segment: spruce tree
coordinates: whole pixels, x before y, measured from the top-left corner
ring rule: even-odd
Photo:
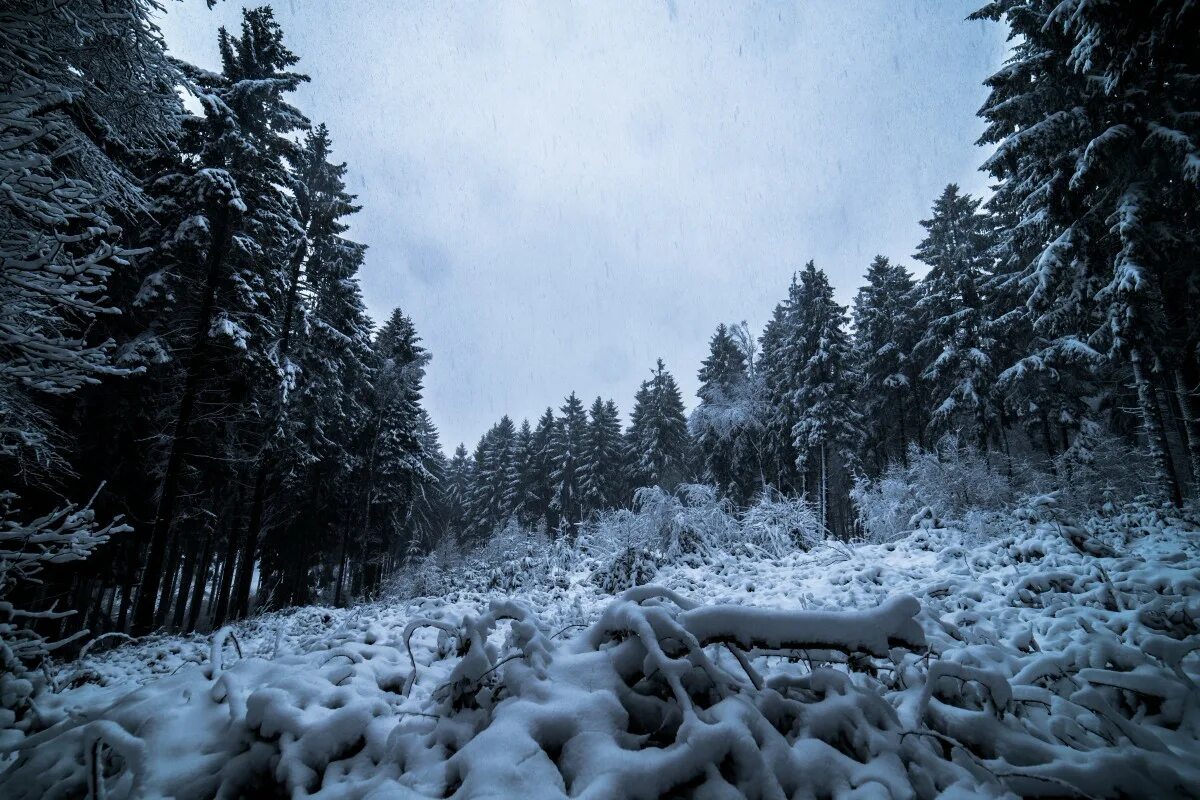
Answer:
[[[182,145],[191,157],[155,184],[164,226],[159,257],[163,266],[146,287],[192,321],[169,348],[186,355],[174,424],[167,442],[165,467],[132,629],[145,634],[155,625],[158,593],[189,449],[194,446],[192,429],[201,390],[241,415],[230,447],[243,453],[260,449],[281,389],[277,346],[286,294],[287,259],[298,231],[294,200],[283,190],[290,182],[283,160],[297,148],[288,134],[308,123],[283,97],[307,77],[287,70],[299,60],[283,44],[283,35],[269,7],[244,11],[240,39],[220,30],[221,74],[189,69],[189,78],[200,90],[205,117],[185,119]],[[238,576],[238,594],[248,593],[254,542],[250,542]],[[261,508],[260,495],[266,491],[264,475],[254,485],[252,504]],[[250,520],[249,532],[261,521]]]
[[[551,530],[561,535],[573,536],[583,516],[583,500],[582,483],[584,466],[587,419],[585,409],[573,391],[565,400],[555,421],[548,448],[550,472],[549,479],[552,491],[550,500]]]
[[[1077,0],[1064,3],[997,0],[974,15],[1007,23],[1015,43],[1008,65],[988,80],[992,93],[980,113],[989,123],[982,141],[997,145],[996,153],[984,166],[998,182],[993,205],[1015,221],[1004,233],[1012,251],[1028,262],[1023,277],[1036,328],[1046,334],[1043,361],[1088,353],[1080,343],[1107,355],[1133,383],[1143,436],[1156,467],[1155,483],[1177,503],[1181,496],[1165,430],[1159,390],[1170,392],[1180,416],[1195,480],[1200,470],[1200,449],[1193,395],[1200,378],[1196,357],[1197,331],[1192,272],[1200,246],[1194,212],[1199,200],[1196,176],[1200,134],[1194,122],[1196,99],[1193,76],[1200,67],[1193,41],[1198,11],[1192,4],[1178,0],[1142,7]]]
[[[921,376],[930,395],[929,428],[935,433],[952,432],[986,449],[998,423],[992,389],[996,371],[992,358],[994,343],[989,335],[982,288],[990,262],[990,230],[985,216],[978,211],[980,200],[960,193],[956,184],[949,184],[934,204],[931,218],[920,222],[927,232],[914,257],[931,267],[914,291],[916,324],[924,333],[914,349]]]
[[[700,383],[697,395],[701,401],[688,421],[699,455],[703,479],[739,505],[748,502],[756,489],[759,477],[757,461],[754,457],[761,423],[755,388],[750,376],[746,344],[752,341],[747,333],[743,342],[735,334],[743,329],[720,324],[710,341],[709,355],[703,362],[698,376]]]
[[[583,451],[580,472],[581,511],[584,516],[594,512],[616,508],[621,503],[623,487],[622,465],[623,451],[623,442],[618,409],[613,401],[604,401],[597,396],[589,411],[589,417],[584,434]]]
[[[791,432],[799,470],[816,469],[818,483],[813,488],[822,524],[830,528],[830,490],[832,459],[836,454],[843,469],[853,467],[861,436],[860,417],[853,404],[853,389],[856,379],[853,369],[853,356],[847,328],[846,308],[837,304],[825,273],[809,261],[800,275],[793,311],[796,319],[793,337],[787,346],[791,353],[787,361],[797,366],[795,381],[789,400],[796,416]]]
[[[673,377],[666,369],[662,360],[658,359],[650,379],[642,383],[637,393],[626,437],[634,487],[659,486],[670,491],[690,477],[689,461],[691,446],[681,393]]]
[[[762,436],[763,468],[767,483],[779,491],[788,494],[803,492],[807,488],[803,477],[797,467],[800,457],[795,448],[792,430],[798,419],[797,410],[792,400],[799,364],[792,359],[798,351],[789,344],[798,336],[798,318],[795,310],[798,304],[799,282],[794,274],[788,290],[788,298],[777,304],[760,338],[759,382],[762,400],[765,408]]]
[[[425,466],[429,458],[421,438],[421,395],[424,370],[430,356],[421,344],[411,320],[399,309],[395,309],[376,337],[374,345],[374,365],[366,424],[361,445],[364,451],[362,472],[359,481],[362,507],[355,537],[346,529],[334,602],[340,602],[345,588],[346,559],[355,554],[361,571],[359,590],[373,590],[385,571],[388,556],[395,544],[392,537],[403,528],[418,493],[435,479]]]
[[[511,419],[506,415],[481,438],[475,452],[473,481],[469,503],[469,530],[474,541],[481,542],[503,527],[511,513],[510,477],[517,457],[516,444],[516,429]]]
[[[428,412],[421,408],[418,416],[417,439],[421,446],[424,470],[429,477],[416,485],[413,498],[408,510],[403,527],[403,540],[396,556],[410,563],[418,556],[433,549],[444,536],[447,525],[445,491],[448,464],[440,444],[437,428]]]
[[[919,401],[916,394],[916,373],[910,355],[919,335],[908,304],[914,285],[912,277],[902,266],[893,264],[885,256],[876,256],[865,275],[867,284],[857,291],[852,310],[854,328],[853,349],[858,378],[855,406],[862,418],[862,426],[865,433],[863,462],[872,465],[877,475],[892,461],[907,463],[907,449],[910,442],[921,442],[920,429],[924,425],[915,414]]]
[[[443,492],[446,508],[446,524],[448,533],[457,544],[461,545],[466,541],[468,522],[470,492],[473,480],[473,461],[464,444],[460,442],[447,465]]]
[[[9,536],[42,553],[24,553],[30,568],[73,537],[78,545],[57,560],[85,557],[100,538],[94,515],[109,516],[116,506],[139,513],[152,489],[143,464],[131,464],[109,444],[128,441],[124,418],[96,413],[100,388],[116,385],[140,364],[122,360],[119,348],[126,324],[118,314],[136,279],[135,261],[146,225],[148,163],[177,146],[181,108],[178,66],[168,57],[153,22],[158,7],[144,0],[87,0],[52,4],[15,0],[0,10],[0,74],[0,301],[0,518]],[[0,641],[0,672],[19,672],[12,659],[39,658],[41,637],[18,625],[28,650],[9,650]],[[100,569],[90,565],[78,571],[70,599],[86,602]],[[26,571],[14,568],[0,588],[5,603],[23,602],[24,581],[14,586],[12,578]],[[73,513],[68,535],[43,527]],[[124,536],[120,546],[130,555],[138,552],[136,537]],[[61,624],[60,632],[84,625],[79,618]],[[9,551],[0,560],[15,565],[20,559]],[[81,510],[82,501],[96,495],[93,509]],[[136,579],[127,577],[123,605]],[[27,619],[10,606],[12,619]],[[144,423],[147,413],[129,414]],[[96,488],[115,478],[99,495]],[[82,410],[67,417],[61,409]]]
[[[553,453],[554,432],[556,423],[553,408],[547,407],[534,427],[527,452],[523,453],[518,466],[522,494],[520,500],[521,516],[530,527],[545,526],[546,531],[554,531],[557,525],[557,514],[552,506],[554,491],[553,474],[554,470]]]

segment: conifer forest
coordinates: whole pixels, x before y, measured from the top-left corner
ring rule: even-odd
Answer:
[[[310,15],[329,34],[370,4],[297,0],[290,10],[227,0],[0,0],[0,798],[397,798],[1200,798],[1200,4],[1192,0],[975,0],[944,36],[989,35],[1001,43],[978,94],[936,112],[982,134],[957,143],[975,161],[964,172],[917,153],[938,188],[905,213],[912,240],[880,255],[872,231],[772,218],[831,249],[758,258],[754,236],[718,272],[771,293],[772,306],[708,313],[717,283],[662,267],[680,302],[653,324],[685,326],[701,360],[691,364],[669,336],[639,343],[627,377],[571,386],[557,349],[497,369],[541,394],[535,405],[504,408],[480,431],[453,410],[515,396],[497,383],[474,393],[442,388],[439,370],[481,371],[503,329],[462,330],[456,346],[431,321],[452,313],[421,280],[407,280],[370,213],[393,170],[347,160],[339,139],[416,129],[437,147],[436,116],[418,105],[403,122],[346,102],[321,119],[301,101],[351,81],[405,82],[394,52],[346,52],[327,75],[305,63],[316,34],[290,37],[285,20]],[[765,13],[765,30],[817,49],[820,38],[773,3],[432,3],[442,22],[515,14],[524,36],[560,35],[546,19],[647,14],[673,23]],[[811,17],[874,19],[827,69],[844,72],[918,0],[890,4],[799,2]],[[787,186],[754,172],[762,193],[817,194],[819,203],[895,208],[847,166],[844,186]],[[590,325],[593,311],[563,302],[561,321],[543,317],[531,282],[506,323],[549,342],[560,324]],[[686,117],[632,134],[682,153],[697,136],[726,136]],[[826,126],[813,148],[888,148],[904,124],[860,134]],[[523,282],[499,255],[461,293]],[[605,173],[625,169],[582,141],[558,141],[566,155]],[[594,287],[597,308],[615,279],[568,261],[552,269]],[[584,337],[619,347],[634,329],[616,312]],[[188,44],[216,60],[193,63],[178,53],[171,15],[189,13]],[[820,129],[822,121],[803,106],[774,108],[775,125]],[[594,237],[551,214],[543,221],[577,251]],[[505,43],[503,31],[446,49],[452,59]],[[918,88],[872,73],[875,90],[918,102]],[[933,69],[956,69],[933,43],[907,42]],[[387,27],[431,8],[383,3]],[[714,216],[670,235],[704,237],[723,224]],[[643,34],[654,53],[685,45],[652,29]],[[709,157],[738,171],[745,153],[714,147]],[[731,89],[740,115],[756,105],[750,84]],[[626,68],[587,83],[619,91]],[[617,34],[581,46],[620,54]],[[579,101],[607,112],[612,102],[578,89]]]

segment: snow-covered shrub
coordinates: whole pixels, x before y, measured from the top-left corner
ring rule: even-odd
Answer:
[[[1146,491],[1148,476],[1154,474],[1142,449],[1086,423],[1067,449],[1043,468],[993,452],[984,455],[975,447],[961,445],[953,436],[942,439],[934,450],[926,451],[910,447],[907,467],[894,463],[875,480],[859,476],[851,492],[862,530],[867,540],[882,541],[916,528],[949,525],[982,537],[1005,526],[1008,513],[1028,497],[1055,491],[1059,508],[1081,518],[1106,509],[1111,515]]]
[[[976,447],[963,445],[954,436],[947,436],[930,452],[910,447],[907,467],[893,463],[879,479],[858,478],[851,492],[864,536],[870,541],[883,541],[917,527],[929,527],[932,520],[941,525],[952,525],[977,534],[985,534],[997,521],[996,514],[1016,504],[1022,496],[1036,490],[1044,477],[1023,462],[994,453],[983,454]]]
[[[599,515],[583,527],[577,544],[579,553],[594,564],[592,582],[611,593],[647,582],[663,564],[682,563],[697,565],[727,556],[779,558],[810,548],[823,539],[820,523],[811,505],[801,498],[787,497],[775,491],[766,492],[749,508],[739,513],[709,485],[683,485],[671,494],[657,487],[641,489],[635,495],[635,510],[618,510]]]
[[[737,523],[729,503],[718,495],[714,487],[701,484],[682,484],[671,494],[658,487],[641,488],[635,494],[635,506],[636,516],[667,558],[672,560],[689,555],[710,556],[736,540]]]
[[[56,620],[73,615],[76,611],[48,609],[34,610],[18,608],[9,598],[15,586],[39,582],[38,575],[48,566],[86,559],[113,534],[133,530],[117,520],[104,525],[98,524],[91,506],[68,505],[33,520],[26,520],[16,505],[16,495],[0,491],[0,746],[15,733],[18,738],[28,729],[26,716],[33,698],[43,685],[42,675],[37,669],[50,653],[88,634],[88,630],[82,630],[63,640],[50,642],[31,626],[40,620]]]
[[[592,581],[606,594],[618,594],[626,589],[650,583],[658,571],[658,558],[654,552],[644,547],[634,545],[626,548],[618,553],[605,564],[598,565],[592,574]]]
[[[545,583],[549,572],[547,556],[550,546],[549,537],[543,532],[524,528],[513,519],[503,529],[486,541],[482,548],[474,553],[469,560],[474,563],[479,573],[487,576],[486,589],[508,592],[522,586],[531,586]]]
[[[856,476],[850,495],[858,515],[858,523],[864,536],[871,541],[883,541],[919,526],[919,512],[927,508],[920,505],[915,492],[894,464],[880,478],[872,480],[862,475]],[[932,517],[934,512],[930,509],[927,516]]]
[[[574,547],[579,559],[591,565],[591,582],[604,592],[613,594],[633,586],[648,582],[656,572],[661,552],[656,530],[641,516],[627,509],[618,509],[598,514],[582,526]]]
[[[740,530],[737,544],[751,552],[773,558],[780,558],[797,550],[808,550],[825,538],[818,514],[811,504],[802,498],[786,496],[773,489],[768,489],[759,496],[755,503],[743,512],[740,519]]]
[[[440,596],[447,592],[454,577],[455,570],[461,559],[451,542],[445,540],[429,552],[404,564],[384,589],[383,596],[411,598],[426,596]]]
[[[1131,444],[1125,439],[1105,431],[1095,423],[1085,420],[1080,430],[1066,450],[1054,459],[1055,487],[1060,490],[1060,503],[1077,514],[1086,514],[1105,507],[1113,509],[1151,490],[1154,471],[1145,449]]]

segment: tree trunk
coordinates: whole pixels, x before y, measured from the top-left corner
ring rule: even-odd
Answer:
[[[208,620],[211,625],[215,614],[218,596],[223,579],[223,561],[216,558],[214,552],[213,557],[212,572],[209,589],[207,607]]]
[[[178,537],[173,537],[169,547],[167,559],[154,617],[154,629],[160,629],[165,626],[170,607],[172,592],[175,580],[179,571],[180,549],[180,543]]]
[[[113,630],[113,610],[119,586],[114,583],[109,587],[108,592],[106,605],[104,611],[105,631]]]
[[[134,583],[132,574],[132,570],[126,574],[122,584],[121,601],[120,605],[116,630],[121,631],[127,630],[130,609]]]
[[[262,527],[263,511],[265,503],[268,468],[265,460],[261,459],[256,474],[249,519],[245,538],[243,539],[233,596],[230,606],[230,616],[235,619],[244,618],[249,612],[249,596],[257,554],[257,547]]]
[[[92,588],[91,608],[88,613],[85,626],[94,632],[99,632],[101,618],[103,606],[103,601],[106,590],[106,585],[98,575]]]
[[[191,540],[188,545],[178,585],[171,627],[172,631],[179,631],[183,628],[187,604],[195,577],[198,556],[199,544],[196,540]],[[198,579],[203,583],[203,575]]]
[[[301,236],[299,242],[293,253],[289,266],[289,281],[286,296],[280,348],[281,358],[285,357],[289,351],[294,310],[301,270],[307,253],[307,231]]]
[[[1141,354],[1135,349],[1131,354],[1131,364],[1146,443],[1147,450],[1155,467],[1155,478],[1159,488],[1176,506],[1182,505],[1182,501],[1179,484],[1167,445],[1163,424],[1155,393],[1141,360]]]
[[[343,527],[342,545],[339,563],[339,571],[336,585],[334,603],[334,607],[340,607],[347,563],[347,556],[349,536],[349,524]]]
[[[204,588],[211,559],[213,535],[211,527],[206,535],[204,543],[196,568],[196,573],[186,625],[186,632],[190,633],[196,629],[204,596]]]
[[[200,375],[205,360],[217,289],[230,239],[229,208],[222,205],[214,215],[213,234],[207,257],[205,286],[198,318],[195,339],[185,370],[183,391],[171,440],[154,521],[151,529],[148,553],[132,627],[135,636],[149,633],[153,626],[156,597],[160,582],[184,465],[186,448],[198,393]]]
[[[1189,386],[1184,376],[1182,369],[1176,369],[1174,373],[1174,393],[1179,408],[1184,437],[1188,452],[1193,491],[1193,497],[1200,491],[1200,433],[1197,429],[1197,420],[1193,398],[1193,387]]]
[[[820,449],[821,460],[820,465],[819,503],[821,524],[824,532],[827,533],[829,528],[828,511],[828,485],[827,462],[827,447],[825,443],[822,443]]]
[[[239,548],[240,538],[238,531],[238,526],[236,522],[230,529],[228,536],[226,549],[216,596],[216,604],[212,617],[212,624],[214,629],[222,627],[229,612],[231,594],[236,567],[236,561]]]

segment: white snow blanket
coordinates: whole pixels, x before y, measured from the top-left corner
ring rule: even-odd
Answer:
[[[60,691],[38,700],[45,729],[20,742],[0,778],[0,797],[345,798],[637,798],[1200,797],[1200,535],[1172,528],[1147,528],[1079,539],[1044,525],[1034,532],[974,545],[954,530],[922,530],[887,545],[823,548],[773,561],[734,556],[660,570],[653,585],[605,596],[582,571],[500,597],[461,592],[447,598],[374,604],[347,611],[310,608],[263,617],[210,638],[156,638],[89,657],[59,670]]]

